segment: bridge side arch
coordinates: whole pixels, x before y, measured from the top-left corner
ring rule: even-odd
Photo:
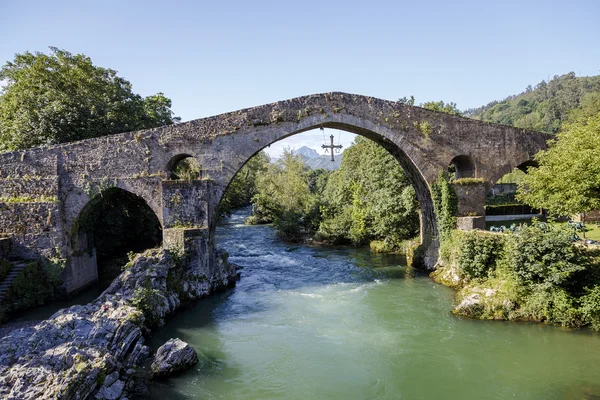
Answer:
[[[101,274],[98,267],[104,263],[117,260],[123,265],[128,252],[138,252],[148,248],[160,246],[162,239],[162,227],[158,216],[143,197],[137,195],[130,191],[115,186],[106,189],[95,195],[81,208],[68,233],[68,256],[70,262],[64,273],[65,282],[68,292],[72,292],[71,288],[80,289],[96,281]]]
[[[488,190],[499,180],[504,176],[509,173],[516,169],[518,169],[527,174],[529,168],[537,168],[539,165],[533,157],[523,157],[515,163],[508,163],[494,173],[491,178],[487,184],[489,186]]]

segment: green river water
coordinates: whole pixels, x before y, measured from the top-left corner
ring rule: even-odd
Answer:
[[[368,250],[294,246],[277,241],[270,226],[243,226],[244,213],[236,214],[218,229],[218,245],[229,251],[231,261],[244,267],[241,279],[235,288],[200,301],[177,314],[149,340],[154,349],[171,337],[178,337],[194,346],[202,358],[196,367],[167,381],[152,383],[149,399],[545,399],[600,399],[600,335],[585,331],[574,332],[542,325],[462,320],[450,315],[454,291],[410,270],[402,257],[372,255]]]

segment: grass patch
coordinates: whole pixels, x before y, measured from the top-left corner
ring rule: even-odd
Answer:
[[[504,226],[507,228],[514,224],[517,226],[524,224],[531,225],[532,218],[525,219],[510,220],[500,221],[486,221],[486,230],[489,230],[491,226]],[[586,239],[590,239],[600,241],[600,224],[592,223],[586,225]],[[551,221],[550,224],[557,227],[562,227],[566,226],[567,222],[561,222]],[[579,236],[583,238],[582,232],[576,232]],[[540,218],[539,220],[545,222],[545,219]]]

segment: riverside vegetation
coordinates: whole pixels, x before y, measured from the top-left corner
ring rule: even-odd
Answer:
[[[405,241],[416,236],[419,228],[418,206],[414,191],[398,162],[382,147],[364,137],[357,137],[354,143],[345,151],[340,169],[332,172],[321,169],[311,170],[306,167],[302,158],[289,149],[285,150],[281,158],[276,161],[245,166],[239,174],[251,188],[246,192],[255,194],[251,199],[255,213],[246,221],[250,224],[273,223],[279,237],[291,242],[312,241],[333,244],[350,244],[358,246],[368,244],[376,251],[402,251]],[[246,168],[262,168],[261,173],[247,173]],[[239,187],[237,175],[230,186]],[[228,194],[224,199],[229,205]],[[251,181],[247,181],[247,176],[252,176]],[[263,162],[266,156],[260,155]]]
[[[457,304],[453,310],[454,314],[471,318],[547,322],[571,328],[587,326],[600,331],[600,251],[571,243],[572,232],[566,229],[534,221],[512,233],[494,233],[479,231],[464,232],[455,230],[443,241],[440,252],[440,264],[432,276],[435,281],[457,289]]]
[[[453,310],[454,314],[473,318],[547,322],[570,328],[587,327],[600,331],[600,249],[573,242],[573,231],[553,224],[541,223],[535,220],[529,225],[524,225],[512,232],[499,234],[479,231],[461,232],[451,229],[452,223],[442,220],[447,215],[437,210],[453,206],[451,197],[441,198],[434,196],[441,241],[440,264],[432,276],[438,282],[457,289],[457,305]],[[587,212],[600,208],[600,176],[596,160],[600,157],[600,103],[595,112],[589,115],[590,107],[584,112],[575,108],[567,119],[573,121],[563,125],[555,140],[551,141],[548,149],[534,156],[540,167],[528,169],[528,174],[520,177],[517,198],[534,207],[545,208],[555,215],[570,215]],[[437,186],[446,187],[447,181],[441,176]]]

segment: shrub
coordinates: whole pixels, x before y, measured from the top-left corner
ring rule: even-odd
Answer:
[[[587,294],[581,298],[581,312],[583,320],[585,323],[590,325],[592,329],[596,330],[600,330],[600,285],[596,285],[591,289],[587,289]]]
[[[465,274],[470,278],[486,278],[495,270],[498,259],[501,257],[503,248],[503,236],[499,235],[470,231],[463,234],[461,239],[460,248],[460,252],[458,258],[458,264]]]
[[[26,266],[22,272],[16,277],[11,286],[5,301],[6,311],[11,312],[22,310],[32,307],[41,305],[50,300],[56,298],[61,294],[62,288],[62,283],[60,279],[60,274],[64,266],[62,263],[43,262],[32,262]]]
[[[402,240],[396,236],[388,236],[381,240],[373,240],[369,244],[371,251],[385,253],[397,253],[406,254],[409,244],[409,240]]]
[[[551,312],[552,296],[550,292],[540,287],[536,287],[528,296],[523,299],[523,303],[521,307],[518,311],[518,319],[530,320],[540,322],[552,319],[551,318]]]
[[[507,248],[507,261],[522,280],[525,285],[538,284],[543,284],[549,287],[562,285],[566,284],[573,274],[584,269],[584,261],[580,250],[573,246],[570,240],[570,233],[561,229],[549,229],[538,224],[522,227],[520,232],[510,235]]]
[[[144,286],[136,288],[131,301],[133,306],[142,311],[149,326],[159,325],[160,321],[160,316],[158,316],[156,312],[160,307],[164,305],[164,298],[159,290]]]
[[[570,296],[567,292],[561,289],[552,290],[552,303],[550,309],[551,311],[549,321],[556,324],[560,324],[562,326],[570,328],[577,328],[582,326],[581,310],[578,307],[578,305],[574,298]]]

